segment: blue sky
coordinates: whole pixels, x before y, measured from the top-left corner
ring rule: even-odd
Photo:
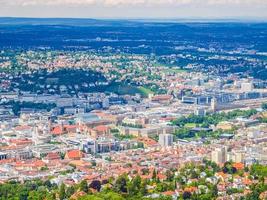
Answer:
[[[267,19],[267,0],[0,0],[0,16],[4,17],[8,16],[17,17],[70,17],[93,18],[246,18],[244,19],[256,18]]]

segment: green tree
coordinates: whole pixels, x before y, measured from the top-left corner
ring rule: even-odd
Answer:
[[[68,198],[72,196],[75,192],[75,188],[72,186],[71,186],[67,188],[66,193],[66,197]]]
[[[95,190],[100,191],[101,187],[101,182],[98,180],[94,180],[90,183],[89,187],[95,189]]]
[[[141,183],[142,181],[140,176],[138,175],[134,177],[130,183],[129,181],[127,186],[129,195],[132,196],[138,194],[140,189]]]
[[[146,195],[148,191],[147,190],[147,180],[145,180],[147,179],[143,180],[140,186],[140,193],[143,197],[144,196]]]
[[[66,188],[64,183],[63,182],[60,186],[59,191],[59,199],[62,200],[66,198]]]
[[[88,185],[86,180],[82,180],[80,183],[80,190],[86,193],[88,193],[89,189]]]
[[[119,176],[115,182],[115,186],[114,184],[115,191],[124,193],[128,193],[127,192],[128,179],[127,174],[122,174],[124,175]]]
[[[152,174],[152,178],[154,182],[157,178],[157,173],[155,169],[154,169]]]
[[[169,170],[168,169],[166,173],[167,181],[169,181],[169,182],[173,180],[174,176],[174,174]]]
[[[262,109],[265,110],[267,110],[267,103],[263,103],[262,105]]]

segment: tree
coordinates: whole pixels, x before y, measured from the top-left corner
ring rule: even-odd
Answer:
[[[140,189],[141,184],[141,180],[142,181],[140,176],[138,175],[134,177],[130,183],[129,181],[127,188],[128,188],[128,192],[131,196],[134,195],[138,194]]]
[[[149,174],[149,169],[145,168],[144,168],[141,170],[142,174],[142,175],[146,175]]]
[[[152,179],[155,181],[157,177],[157,173],[155,169],[153,170]]]
[[[114,189],[115,187],[115,191],[120,192],[127,193],[127,188],[128,178],[126,174],[122,174],[124,175],[119,176],[116,181],[115,184]]]
[[[62,200],[66,198],[66,192],[65,185],[63,182],[60,186],[59,193],[59,199]]]
[[[262,109],[265,110],[267,110],[267,103],[263,103],[262,105]]]
[[[185,191],[183,194],[183,199],[190,199],[192,195],[190,192]]]
[[[88,185],[86,180],[82,180],[80,183],[80,190],[86,193],[88,193],[89,190]]]
[[[141,181],[142,181],[140,176],[138,174],[137,177],[136,175],[132,181],[134,186],[134,187],[139,189],[140,187]]]
[[[148,191],[147,190],[147,180],[145,180],[147,179],[143,180],[140,186],[140,193],[143,197],[144,196],[146,195]]]
[[[91,161],[91,165],[94,167],[98,164],[94,161]]]
[[[75,192],[75,188],[72,186],[71,186],[67,188],[66,193],[66,197],[68,198],[72,196]]]
[[[110,200],[122,200],[126,199],[124,198],[119,194],[112,192],[107,192],[109,193],[104,194],[106,193],[100,195],[101,199]]]
[[[56,199],[56,195],[53,191],[52,193],[49,193],[46,198],[46,200],[55,200]]]
[[[44,183],[44,187],[45,186],[49,188],[53,187],[52,186],[51,182],[48,180],[47,179]]]
[[[174,177],[174,174],[169,170],[168,169],[166,173],[167,179],[167,181],[172,181]]]
[[[63,160],[65,157],[65,153],[64,152],[60,152],[60,158]]]
[[[94,180],[90,183],[89,188],[92,188],[98,191],[100,191],[101,187],[101,182],[98,180]]]

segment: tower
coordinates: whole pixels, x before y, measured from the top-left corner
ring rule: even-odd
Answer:
[[[219,147],[221,148],[216,148],[213,152],[212,150],[211,156],[211,160],[217,164],[222,164],[226,162],[227,151],[226,147]]]
[[[211,108],[212,112],[216,112],[217,110],[217,100],[214,96],[211,101]]]

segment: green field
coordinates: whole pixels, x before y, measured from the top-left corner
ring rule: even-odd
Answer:
[[[169,73],[180,73],[185,72],[187,71],[183,69],[173,68],[166,68],[168,69],[164,70],[164,72]]]
[[[142,96],[147,97],[148,97],[149,94],[154,94],[154,92],[148,88],[144,87],[140,87],[138,88],[141,93]]]
[[[197,126],[197,124],[195,123],[189,123],[185,124],[185,127],[188,128],[196,128]]]
[[[115,84],[113,84],[107,88],[106,91],[115,93],[121,95],[132,95],[139,94],[143,97],[147,97],[149,95],[147,94],[153,93],[150,89],[143,87],[137,87],[129,85]]]

